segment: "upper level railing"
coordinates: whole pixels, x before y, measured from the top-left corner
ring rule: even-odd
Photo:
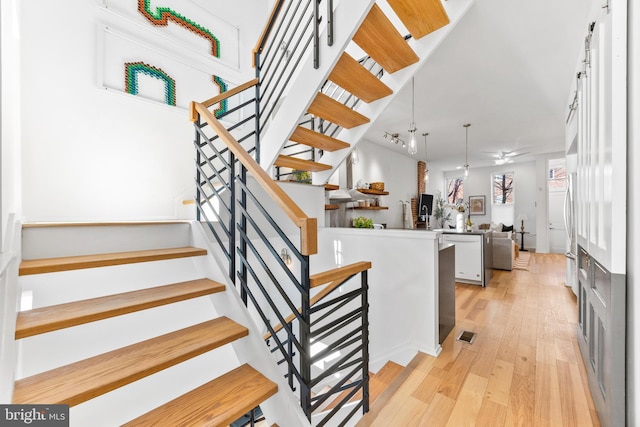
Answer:
[[[309,256],[317,252],[317,221],[304,213],[278,184],[271,179],[254,159],[257,123],[249,96],[256,84],[254,80],[204,103],[192,103],[191,116],[195,126],[196,172],[198,218],[212,234],[228,264],[228,276],[238,286],[241,297],[257,321],[261,321],[292,388],[299,397],[302,408],[310,420],[313,413],[321,412],[328,401],[338,399],[336,405],[320,416],[319,426],[337,416],[346,417],[338,422],[341,426],[359,410],[368,411],[368,285],[366,272],[371,263],[360,263],[315,276],[310,275]],[[233,114],[218,118],[206,105],[213,107],[224,100],[239,107]],[[312,292],[313,287],[339,281],[343,292],[333,293],[337,286],[328,286],[320,302]],[[356,402],[346,415],[340,411],[352,400]],[[328,381],[333,375],[342,376],[336,384]],[[337,360],[327,360],[328,355],[337,355]],[[349,280],[359,274],[362,280]],[[314,365],[326,365],[321,369]]]
[[[277,0],[271,15],[265,28],[253,51],[256,76],[259,82],[257,92],[259,111],[259,128],[261,133],[275,112],[280,101],[287,91],[303,59],[312,51],[314,58],[314,67],[318,69],[320,62],[320,27],[323,19],[327,20],[327,44],[331,46],[333,42],[333,0],[324,0],[326,4],[326,12],[324,18],[320,11],[321,0]]]

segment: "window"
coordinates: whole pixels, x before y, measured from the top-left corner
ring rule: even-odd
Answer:
[[[514,204],[514,198],[513,189],[514,173],[512,172],[505,173],[492,174],[492,191],[493,197],[492,199],[494,204]]]
[[[555,159],[549,160],[548,177],[548,187],[550,192],[559,191],[564,191],[566,187],[566,180],[567,176],[566,169],[566,162],[564,158],[559,159]]]
[[[447,203],[454,205],[459,203],[463,201],[464,197],[464,178],[450,178],[446,180],[446,185]]]

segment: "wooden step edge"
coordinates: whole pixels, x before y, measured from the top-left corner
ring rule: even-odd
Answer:
[[[208,279],[198,279],[188,281],[101,297],[38,308],[18,313],[15,338],[20,339],[36,335],[139,311],[206,295],[217,293],[225,290],[225,285]]]
[[[173,220],[171,221],[126,221],[104,222],[26,222],[22,224],[22,228],[53,228],[76,227],[100,227],[129,226],[143,226],[166,225],[173,225],[190,224],[190,220]]]
[[[369,411],[355,426],[369,426],[376,418],[384,408],[387,403],[393,398],[398,391],[424,359],[429,356],[419,352],[394,380],[390,383],[374,402],[371,402]]]
[[[330,270],[315,274],[310,276],[310,285],[312,288],[334,281],[360,273],[371,268],[372,266],[371,262],[367,261],[363,261]]]
[[[406,27],[413,38],[417,40],[447,25],[450,21],[441,0],[387,0],[387,2]]]
[[[88,255],[51,258],[24,260],[20,263],[19,272],[20,276],[73,270],[118,265],[164,260],[206,255],[208,250],[192,247],[175,248],[122,252]]]
[[[158,426],[162,425],[169,426],[226,426],[237,420],[276,393],[278,388],[276,384],[265,377],[249,365],[245,364],[177,398],[123,425],[124,427]]]
[[[326,286],[319,292],[313,296],[310,300],[310,307],[312,307],[323,299],[334,290],[340,286],[346,281],[346,277],[341,278],[332,282]],[[285,324],[292,322],[297,316],[295,313],[292,313],[285,318]],[[279,332],[283,327],[283,323],[279,323],[273,327],[275,333]],[[264,340],[270,339],[272,335],[270,332],[266,332],[263,337]],[[302,309],[298,307],[296,312],[301,313]]]
[[[318,117],[322,118],[343,128],[350,129],[370,122],[369,118],[350,108],[344,104],[336,100],[319,91],[306,112]]]
[[[303,127],[298,126],[294,131],[290,138],[291,141],[304,145],[332,152],[344,149],[350,148],[350,144],[340,140]]]
[[[393,73],[418,62],[419,58],[407,42],[377,4],[374,4],[367,16],[353,37],[353,41],[381,66],[387,73]]]
[[[220,317],[131,345],[15,381],[13,404],[39,403],[76,405],[197,356],[234,341],[248,335],[248,329],[225,317]]]
[[[337,64],[331,72],[328,79],[366,103],[371,103],[394,93],[390,88],[347,53],[343,53]]]
[[[283,155],[279,155],[274,164],[276,166],[285,167],[298,170],[302,170],[312,172],[318,172],[332,169],[332,166],[320,163],[288,156]]]

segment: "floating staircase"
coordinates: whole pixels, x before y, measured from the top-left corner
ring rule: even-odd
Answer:
[[[73,407],[95,399],[133,383],[247,337],[250,329],[224,316],[220,316],[60,366],[20,378],[15,382],[12,403],[67,404]],[[65,340],[74,337],[74,329],[118,317],[224,293],[226,288],[224,284],[205,278],[184,281],[45,306],[19,312],[16,325],[15,340],[37,340],[41,335],[66,330]],[[124,424],[128,426],[169,425],[191,426],[198,425],[227,426],[277,393],[278,386],[252,367],[245,363]],[[88,270],[81,277],[97,277],[105,274],[105,268],[118,268],[133,264],[162,262],[206,255],[208,250],[192,247],[170,248],[22,260],[19,271],[20,279],[42,275],[44,282],[57,283],[61,281],[55,275],[63,275],[75,270]],[[144,324],[126,323],[132,329],[149,327]],[[70,341],[62,341],[57,345],[74,347]],[[207,372],[202,372],[197,376],[207,379]],[[130,399],[138,405],[138,395]],[[167,390],[180,386],[174,382]]]
[[[322,158],[325,152],[348,151],[357,140],[350,140],[348,135],[341,136],[341,131],[369,125],[371,118],[360,112],[360,101],[369,104],[392,95],[394,91],[380,78],[385,75],[392,74],[418,63],[421,59],[411,46],[407,37],[403,36],[382,9],[375,2],[352,37],[352,41],[367,54],[368,58],[358,61],[346,52],[341,54],[333,69],[328,74],[327,80],[304,113],[301,124],[296,127],[289,139],[295,144],[285,144],[274,162],[276,169],[276,178],[281,179],[298,170],[313,172],[331,171],[335,166],[334,162],[325,162]],[[440,0],[397,0],[389,2],[393,11],[410,32],[412,38],[419,39],[450,23],[449,18]],[[310,158],[303,162],[297,160],[310,154]],[[375,66],[367,64],[375,62]]]

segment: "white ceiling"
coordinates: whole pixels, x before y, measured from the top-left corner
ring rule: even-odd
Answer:
[[[592,2],[585,0],[478,0],[415,76],[415,111],[419,150],[414,158],[425,159],[423,133],[428,132],[428,161],[431,168],[451,170],[464,164],[465,131],[462,125],[469,122],[469,163],[471,168],[493,164],[491,152],[512,151],[530,153],[514,159],[518,161],[532,160],[536,155],[564,151],[564,126],[567,115],[571,84],[587,30],[589,10]],[[364,138],[407,154],[406,150],[383,139],[384,131],[397,132],[407,141],[411,117],[411,85],[410,81],[378,120],[373,123]]]

